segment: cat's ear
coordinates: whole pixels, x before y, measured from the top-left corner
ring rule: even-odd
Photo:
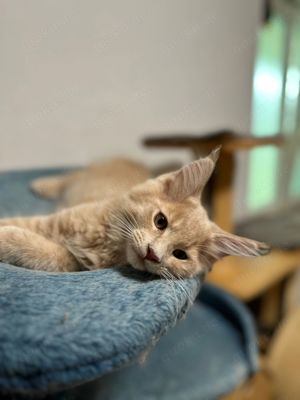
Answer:
[[[195,196],[200,197],[201,194],[215,167],[215,165],[219,157],[220,147],[219,147],[214,150],[206,157],[195,161],[186,165],[177,171],[164,175],[159,178],[162,182],[164,186],[164,192],[172,201],[181,201],[190,196]]]
[[[233,256],[259,256],[266,255],[271,251],[270,246],[264,243],[243,237],[232,234],[224,231],[216,225],[212,223],[213,229],[213,234],[206,246],[207,250],[207,256],[210,257],[212,262],[216,261],[226,256],[232,255]]]

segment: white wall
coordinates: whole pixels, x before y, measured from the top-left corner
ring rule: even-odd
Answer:
[[[249,130],[251,82],[256,30],[260,12],[260,0],[126,0],[91,0],[87,1],[69,0],[2,0],[0,6],[0,45],[1,63],[0,86],[0,170],[22,167],[84,163],[92,159],[122,154],[144,159],[150,164],[163,159],[174,159],[178,153],[146,150],[140,146],[140,140],[148,132],[182,130],[200,131],[223,127],[232,127],[245,131]]]

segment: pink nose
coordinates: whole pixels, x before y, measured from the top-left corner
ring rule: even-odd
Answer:
[[[147,253],[145,257],[143,258],[148,260],[150,261],[158,263],[160,261],[158,257],[155,253],[153,249],[148,245]]]

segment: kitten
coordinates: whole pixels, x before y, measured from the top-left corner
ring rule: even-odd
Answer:
[[[4,219],[0,220],[0,261],[38,270],[57,271],[77,271],[85,269],[91,270],[129,264],[135,268],[163,276],[190,277],[209,270],[215,261],[227,255],[254,256],[266,254],[269,250],[268,245],[227,233],[210,221],[207,214],[200,201],[201,194],[214,169],[218,156],[219,150],[215,150],[209,156],[193,162],[174,172],[161,175],[154,179],[146,179],[150,175],[146,169],[132,162],[121,160],[99,166],[95,165],[83,170],[65,176],[42,179],[33,183],[33,187],[39,193],[52,198],[59,196],[64,199],[64,205],[69,207],[50,215],[30,217]],[[119,177],[118,181],[114,172],[117,167]],[[71,207],[80,202],[84,204]],[[97,198],[102,201],[90,201]]]

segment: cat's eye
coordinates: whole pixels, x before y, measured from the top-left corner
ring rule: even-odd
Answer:
[[[178,249],[177,249],[173,251],[173,256],[178,259],[182,260],[186,260],[188,257],[185,251]]]
[[[159,212],[154,218],[154,223],[157,229],[162,230],[166,229],[168,225],[168,221],[166,217],[163,213]]]

